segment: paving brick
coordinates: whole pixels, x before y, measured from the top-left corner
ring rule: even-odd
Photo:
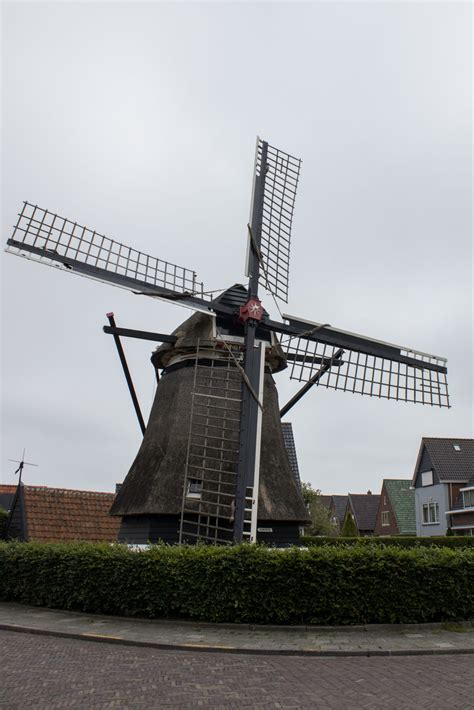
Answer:
[[[413,710],[426,707],[432,710],[474,710],[473,655],[446,656],[325,658],[234,655],[180,651],[172,652],[150,648],[137,648],[82,640],[55,638],[4,631],[0,633],[0,708],[19,710],[32,707],[41,710],[72,707],[102,710],[106,708],[209,708],[225,710],[247,708],[260,710],[301,708],[350,710],[390,708]]]

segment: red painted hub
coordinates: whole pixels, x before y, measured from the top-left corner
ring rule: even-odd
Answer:
[[[244,324],[247,320],[252,319],[258,321],[262,319],[264,311],[261,302],[258,298],[251,298],[245,305],[240,307],[239,312],[239,321]]]

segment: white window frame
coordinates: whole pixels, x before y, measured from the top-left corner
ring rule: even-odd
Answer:
[[[438,502],[430,502],[422,504],[422,525],[438,525],[440,521],[439,520],[439,506]],[[426,516],[424,515],[426,511]]]
[[[381,514],[381,525],[384,526],[389,526],[390,524],[390,512],[388,511],[382,511]]]
[[[470,508],[474,507],[474,490],[469,490],[467,491],[463,491],[463,507],[466,508]]]
[[[187,484],[187,490],[186,497],[194,499],[201,499],[202,495],[202,488],[203,482],[201,479],[189,478]]]

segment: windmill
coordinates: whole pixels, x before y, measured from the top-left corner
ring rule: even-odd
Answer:
[[[313,385],[376,397],[443,407],[449,407],[446,359],[282,313],[279,320],[273,320],[261,303],[259,290],[262,285],[274,300],[288,301],[291,228],[301,161],[257,138],[248,236],[246,271],[248,286],[237,284],[217,296],[206,290],[193,271],[147,255],[25,201],[6,251],[152,297],[167,300],[194,309],[194,314],[170,335],[118,328],[109,313],[109,325],[103,329],[118,339],[120,335],[162,342],[151,359],[157,371],[162,373],[140,450],[114,502],[111,513],[122,516],[121,539],[132,543],[158,539],[185,542],[200,540],[219,543],[262,540],[273,542],[295,541],[299,525],[307,520],[307,512],[292,477],[284,449],[280,420]],[[272,374],[288,367],[291,378],[305,384],[280,412]]]

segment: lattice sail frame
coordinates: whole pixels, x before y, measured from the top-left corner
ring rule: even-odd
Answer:
[[[198,282],[194,271],[148,255],[109,238],[97,232],[28,202],[24,202],[11,238],[8,242],[7,251],[50,265],[73,271],[85,266],[88,270],[83,275],[127,288],[139,290],[141,285],[148,290],[158,288],[205,297],[202,283]]]
[[[375,397],[442,407],[450,407],[447,380],[446,360],[439,357],[400,348],[400,360],[375,355],[359,350],[315,340],[303,338],[291,338],[283,345],[291,361],[290,370],[290,379],[307,382],[317,373],[323,364],[331,364],[329,370],[314,382],[315,385]],[[345,348],[341,357],[331,362],[340,347]],[[410,364],[415,359],[419,365]]]
[[[265,184],[264,189],[262,223],[260,249],[262,260],[260,264],[262,285],[276,297],[286,303],[288,302],[289,271],[290,255],[291,232],[296,193],[299,177],[301,161],[287,153],[267,144]],[[255,165],[255,175],[260,177],[262,168],[262,148],[265,142],[258,137],[257,142]]]

